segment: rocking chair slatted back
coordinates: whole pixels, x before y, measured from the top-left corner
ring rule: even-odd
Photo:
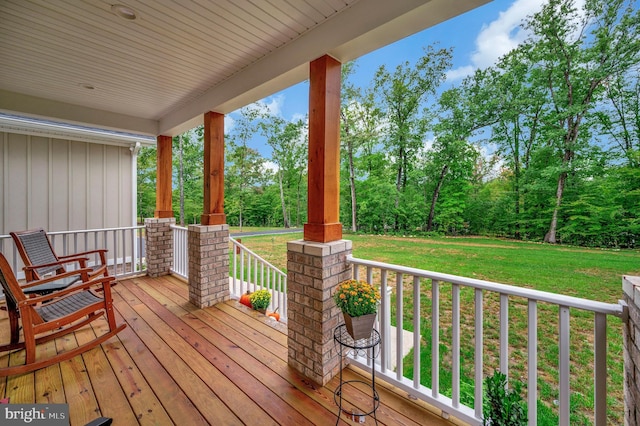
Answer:
[[[48,238],[44,230],[40,229],[33,232],[25,233],[14,233],[19,240],[24,249],[24,251],[27,255],[31,265],[40,265],[56,263],[59,259],[55,255]],[[59,265],[52,265],[35,269],[36,273],[41,277],[43,277],[50,273],[59,271],[62,272],[65,270]]]
[[[68,270],[60,262],[73,263],[77,263],[81,269],[89,267],[88,276],[89,279],[102,275],[108,276],[106,256],[107,249],[98,249],[62,256],[56,254],[46,233],[41,227],[37,229],[15,232],[10,233],[19,252],[25,266],[24,269],[27,282],[36,280],[40,280],[52,273],[61,274]],[[88,257],[93,255],[99,256],[100,262],[90,266],[87,265]]]

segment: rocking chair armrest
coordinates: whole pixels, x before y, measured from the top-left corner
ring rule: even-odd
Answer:
[[[106,249],[94,249],[96,250],[91,250],[83,252],[71,254],[71,255],[58,256],[59,259],[73,258],[78,257],[85,257],[85,259],[87,255],[95,254],[99,254],[102,260],[104,261],[105,255],[108,250]]]
[[[71,258],[54,262],[43,264],[34,265],[28,266],[24,266],[23,269],[26,273],[26,271],[36,270],[44,267],[57,266],[61,266],[65,264],[73,263],[77,262],[81,265],[89,259],[85,257],[75,257]]]
[[[56,275],[53,275],[43,279],[29,282],[29,283],[21,285],[21,289],[26,289],[37,286],[45,284],[51,282],[57,281],[64,278],[76,275],[88,274],[92,270],[89,268],[83,268],[75,270]]]
[[[31,298],[19,302],[19,306],[32,306],[44,302],[52,301],[54,299],[63,298],[69,294],[81,291],[88,291],[91,287],[100,286],[104,290],[111,286],[111,282],[115,281],[115,277],[111,276],[102,277],[74,286],[63,289],[50,294]]]

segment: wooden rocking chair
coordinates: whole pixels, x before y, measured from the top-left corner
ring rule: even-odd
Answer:
[[[101,275],[107,276],[106,249],[100,249],[82,252],[64,256],[57,256],[45,231],[41,228],[37,229],[9,233],[12,237],[24,264],[25,277],[27,282],[44,279],[49,273],[61,274],[67,271],[62,262],[66,263],[75,262],[79,263],[80,268],[90,268],[88,275],[89,280]],[[88,256],[98,254],[100,258],[100,263],[91,266],[87,266]]]
[[[126,324],[116,325],[111,294],[111,287],[114,277],[102,277],[42,296],[32,297],[26,296],[23,288],[18,282],[5,257],[0,252],[0,282],[5,294],[11,332],[10,344],[0,345],[0,353],[16,349],[25,349],[25,364],[0,368],[0,376],[16,375],[33,371],[70,359],[104,342],[125,328]],[[40,344],[70,333],[105,315],[109,328],[108,332],[87,343],[45,359],[36,360],[36,346]],[[28,284],[27,287],[41,285],[54,280],[80,274],[87,273],[88,268],[64,273]],[[21,342],[19,324],[21,322],[24,338]],[[98,289],[102,292],[98,294],[91,289]]]

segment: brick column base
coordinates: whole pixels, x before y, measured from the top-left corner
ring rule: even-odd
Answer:
[[[318,385],[325,386],[339,371],[339,361],[333,339],[334,328],[341,322],[342,315],[332,298],[335,287],[341,282],[351,277],[351,269],[346,263],[346,256],[352,252],[352,242],[345,240],[323,243],[299,240],[288,243],[287,281],[288,325],[288,365]]]
[[[189,272],[189,301],[200,308],[211,306],[230,299],[229,284],[229,225],[189,225],[188,230]]]
[[[173,234],[170,227],[175,224],[175,218],[146,218],[145,223],[146,255],[145,255],[147,266],[147,274],[151,277],[156,277],[169,274],[173,263]]]
[[[629,426],[640,424],[640,277],[624,276],[623,281],[624,301],[627,303],[629,311],[629,321],[623,324],[623,343],[624,349],[623,353],[624,363],[624,424]]]

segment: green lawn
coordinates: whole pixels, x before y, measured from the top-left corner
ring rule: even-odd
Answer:
[[[380,236],[346,235],[345,238],[353,241],[353,255],[357,257],[519,286],[612,303],[622,298],[621,275],[640,275],[640,250],[606,250],[550,245],[485,238],[419,238]],[[590,424],[593,410],[592,346],[593,334],[593,315],[571,310],[572,424]],[[539,404],[538,424],[557,424],[555,400],[557,396],[557,307],[539,304]],[[623,420],[623,386],[621,321],[611,317],[608,322],[609,387],[608,394],[609,424],[621,424]],[[510,304],[510,377],[526,379],[526,301],[514,299]],[[463,319],[462,376],[467,378],[462,386],[471,393],[464,396],[464,402],[468,404],[472,401],[473,355],[473,308],[471,291],[462,291]],[[286,242],[301,238],[301,234],[281,235],[243,238],[243,243],[278,267],[286,270]],[[490,374],[497,365],[498,332],[497,327],[497,296],[486,294],[484,306],[485,340],[485,374]],[[430,282],[424,281],[421,304],[423,344],[421,354],[421,378],[423,383],[430,384],[430,293]],[[446,379],[451,376],[446,342],[450,336],[448,289],[445,285],[441,290],[441,392],[448,393]],[[411,308],[410,292],[405,291],[405,311]],[[409,364],[404,373],[412,374]],[[405,314],[405,328],[408,320]]]

